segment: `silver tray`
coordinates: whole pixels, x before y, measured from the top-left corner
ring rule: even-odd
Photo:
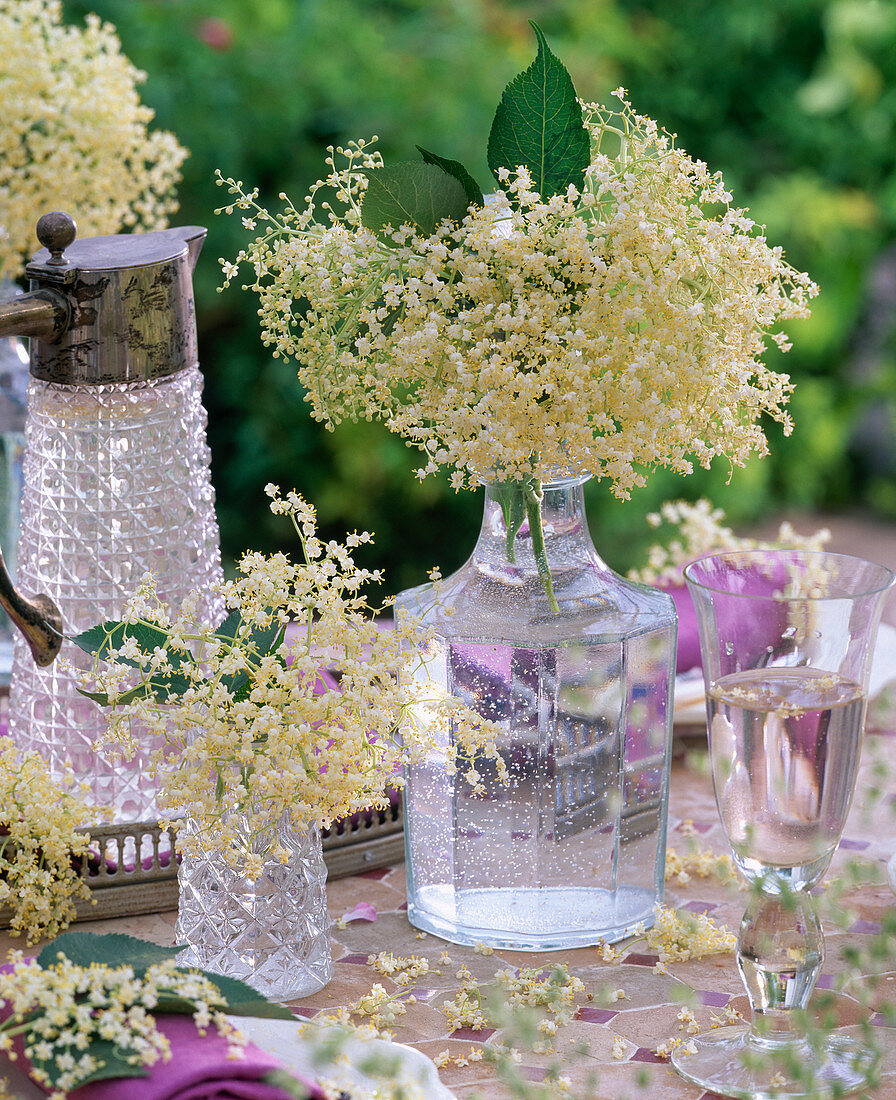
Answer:
[[[82,864],[81,873],[91,892],[90,899],[79,899],[76,904],[78,922],[166,911],[177,908],[177,861],[172,856],[172,838],[169,830],[162,830],[154,821],[92,826],[87,830],[103,856]],[[400,798],[386,810],[370,810],[338,823],[323,833],[323,854],[330,880],[394,864],[404,859],[403,818]],[[0,909],[0,927],[8,927],[12,915],[7,906]]]

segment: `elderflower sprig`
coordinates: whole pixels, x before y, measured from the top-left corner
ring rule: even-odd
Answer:
[[[682,500],[664,502],[659,512],[648,514],[647,521],[652,528],[660,528],[664,523],[673,529],[665,541],[652,544],[647,553],[647,565],[640,569],[633,569],[628,574],[629,579],[650,585],[684,586],[683,569],[696,558],[712,553],[743,550],[764,549],[821,551],[831,539],[830,529],[822,528],[807,536],[797,533],[788,521],[781,522],[775,538],[763,540],[735,535],[733,530],[724,524],[725,512],[704,497],[693,503]]]
[[[222,1014],[227,1001],[209,977],[199,972],[178,970],[172,959],[137,970],[131,966],[112,966],[96,962],[82,967],[62,953],[45,963],[13,953],[11,968],[0,974],[0,1003],[7,1017],[0,1023],[0,1050],[15,1060],[14,1039],[22,1040],[32,1079],[50,1093],[50,1100],[63,1100],[71,1091],[92,1080],[103,1079],[111,1069],[116,1076],[138,1075],[143,1068],[171,1060],[170,1041],[156,1027],[153,1009],[165,1002],[168,1011],[184,1011],[187,1007],[201,1031],[213,1026],[227,1038],[235,1052],[246,1043]]]
[[[146,78],[123,54],[113,26],[89,14],[83,28],[64,25],[59,0],[0,0],[0,84],[4,107],[0,122],[0,278],[15,278],[21,273],[25,257],[34,249],[34,223],[46,210],[75,208],[81,235],[113,233],[125,227],[147,230],[163,227],[176,207],[173,193],[186,152],[169,132],[147,130],[155,112],[141,103],[137,88]]]
[[[318,538],[314,509],[294,492],[283,498],[275,485],[267,486],[272,512],[289,517],[300,539],[301,559],[247,552],[239,562],[237,578],[220,586],[230,616],[218,627],[196,620],[197,593],[174,614],[158,600],[152,577],[144,581],[128,605],[124,621],[94,627],[74,640],[96,659],[84,679],[90,697],[111,709],[105,744],[131,748],[130,723],[161,738],[165,746],[153,758],[161,778],[160,805],[196,821],[199,828],[179,831],[179,845],[190,855],[212,846],[251,876],[259,873],[262,857],[281,854],[271,850],[271,825],[287,813],[298,827],[321,825],[368,807],[388,807],[388,789],[401,787],[400,767],[427,754],[453,770],[460,768],[474,789],[480,784],[475,761],[480,752],[495,758],[498,772],[507,774],[495,744],[496,727],[441,690],[429,677],[426,661],[431,634],[408,616],[399,616],[392,630],[379,630],[363,587],[382,580],[381,573],[356,566],[351,551],[372,541],[368,532],[348,534],[344,544]],[[339,690],[323,691],[319,674],[324,663],[339,680]],[[437,749],[435,732],[450,727],[450,750]]]
[[[224,210],[249,210],[260,235],[225,268],[225,287],[244,263],[254,272],[249,287],[259,295],[262,339],[278,355],[295,360],[313,416],[330,428],[344,419],[377,418],[424,453],[420,478],[449,465],[454,487],[472,487],[482,480],[525,483],[572,470],[606,478],[619,498],[645,482],[644,469],[663,465],[683,474],[722,455],[735,466],[768,449],[759,421],[766,414],[789,430],[789,380],[761,362],[769,343],[790,347],[778,324],[807,315],[815,284],[788,264],[732,199],[720,176],[686,154],[654,121],[635,112],[621,88],[612,107],[578,103],[567,73],[537,30],[540,61],[565,88],[561,147],[578,149],[573,171],[541,170],[556,152],[547,144],[529,150],[520,128],[505,155],[500,141],[489,140],[489,160],[501,191],[487,201],[463,167],[424,152],[424,162],[384,166],[370,141],[329,150],[328,175],[312,187],[303,206],[272,213],[242,183],[218,175],[234,199]],[[415,188],[433,199],[428,213],[390,200]],[[491,136],[507,127],[500,115],[520,81],[536,79],[528,69],[506,90]],[[532,115],[538,96],[516,106]]]
[[[45,937],[53,937],[66,928],[76,915],[75,900],[90,898],[90,891],[76,864],[89,856],[90,838],[82,827],[98,820],[99,812],[85,801],[70,772],[56,781],[51,777],[46,759],[37,752],[21,752],[9,738],[0,738],[0,903],[12,908],[10,931],[13,936],[25,934],[28,944]]]

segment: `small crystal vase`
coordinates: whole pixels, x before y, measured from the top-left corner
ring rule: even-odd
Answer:
[[[326,867],[323,861],[320,832],[316,827],[296,829],[288,813],[255,838],[245,816],[236,825],[241,853],[262,857],[264,867],[255,879],[235,867],[213,845],[200,856],[184,856],[179,871],[179,906],[175,934],[177,943],[187,945],[178,962],[244,981],[270,1000],[287,1001],[302,998],[324,987],[333,977],[326,895]],[[289,855],[284,863],[271,853],[282,847]],[[184,827],[195,829],[192,821]]]
[[[402,593],[395,609],[420,617],[436,633],[421,676],[434,677],[441,687],[499,726],[498,746],[510,775],[506,784],[488,761],[478,763],[484,789],[477,791],[468,783],[463,766],[453,775],[444,767],[452,732],[433,731],[438,741],[428,760],[409,769],[405,798],[409,921],[450,941],[526,950],[560,949],[618,940],[652,919],[663,894],[676,618],[669,595],[622,579],[605,566],[592,542],[584,509],[583,478],[570,478],[538,486],[487,485],[483,525],[472,557],[453,577]]]

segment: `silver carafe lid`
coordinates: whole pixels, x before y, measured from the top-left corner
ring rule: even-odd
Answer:
[[[140,234],[123,234],[77,239],[75,222],[66,214],[55,212],[41,218],[36,232],[43,247],[26,267],[32,292],[65,301],[69,314],[63,331],[46,338],[32,335],[31,372],[37,379],[65,385],[94,385],[141,382],[172,375],[197,363],[195,312],[191,275],[207,231],[202,227],[188,226]]]

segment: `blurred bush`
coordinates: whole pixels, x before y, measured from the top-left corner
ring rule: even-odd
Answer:
[[[376,558],[395,588],[418,582],[432,563],[453,570],[472,546],[482,505],[476,494],[454,494],[443,480],[414,481],[415,454],[379,425],[349,425],[327,434],[309,419],[292,366],[270,358],[258,339],[254,299],[234,289],[218,295],[218,257],[232,258],[247,238],[238,218],[212,215],[225,196],[214,184],[215,168],[257,187],[273,201],[282,190],[301,200],[308,183],[321,174],[326,145],[377,133],[386,159],[412,159],[416,142],[466,163],[482,183],[490,179],[483,156],[491,118],[503,86],[534,54],[528,18],[540,22],[585,99],[601,99],[622,83],[637,108],[661,121],[689,152],[716,168],[796,265],[809,271],[823,288],[811,321],[795,326],[795,349],[774,367],[790,371],[798,385],[792,406],[797,426],[790,440],[771,427],[772,456],[743,470],[716,469],[684,479],[659,471],[629,503],[614,502],[601,484],[588,487],[597,543],[616,568],[627,568],[650,538],[643,515],[668,497],[710,495],[739,524],[781,507],[841,507],[861,502],[896,516],[894,425],[896,364],[896,256],[889,250],[896,222],[896,5],[876,0],[589,0],[215,0],[65,0],[66,18],[77,22],[91,9],[116,25],[127,55],[149,74],[142,97],[188,149],[178,222],[209,225],[209,238],[195,280],[214,476],[226,559],[248,546],[266,549],[288,542],[282,522],[268,515],[261,487],[269,480],[302,492],[316,503],[325,535],[361,526],[377,532]]]

